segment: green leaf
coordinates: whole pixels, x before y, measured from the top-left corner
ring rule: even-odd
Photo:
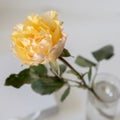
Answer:
[[[32,85],[32,89],[36,92],[42,95],[50,94],[56,91],[61,88],[64,84],[65,83],[64,80],[57,77],[42,77],[44,78],[40,78],[39,80],[33,82]]]
[[[66,99],[70,92],[70,86],[68,86],[68,87],[64,92],[61,98],[62,103],[65,99]]]
[[[20,88],[23,84],[24,83],[19,80],[21,79],[18,79],[16,74],[12,74],[6,79],[5,84],[7,86],[12,86],[16,88]]]
[[[92,74],[92,67],[89,68],[88,76],[89,82],[91,80]]]
[[[60,69],[58,64],[57,61],[53,61],[51,62],[50,63],[51,69],[58,77],[60,74]]]
[[[31,83],[31,78],[29,73],[29,69],[25,69],[18,74],[12,74],[6,79],[5,84],[7,86],[12,86],[16,88],[20,88],[22,85],[26,84]]]
[[[28,68],[21,71],[20,73],[16,74],[12,74],[6,79],[5,84],[7,86],[12,86],[16,88],[20,88],[22,85],[31,83],[36,80],[40,78],[38,77],[46,76],[47,74],[47,70],[45,66],[41,64],[40,65],[34,66],[32,66]]]
[[[40,64],[36,66],[31,66],[30,69],[31,74],[33,74],[39,76],[46,76],[47,74],[47,68],[44,66],[46,65]]]
[[[71,55],[68,50],[64,48],[64,49],[60,56],[63,57],[70,57]]]
[[[22,82],[23,81],[25,83],[30,83],[32,79],[30,75],[30,69],[28,68],[23,70],[18,74],[17,78],[18,76],[19,80],[20,78]]]
[[[78,56],[75,61],[75,63],[83,67],[90,67],[95,66],[97,65],[93,62],[81,56]]]
[[[98,50],[94,52],[92,52],[92,53],[94,57],[98,62],[105,59],[107,60],[111,58],[114,54],[114,49],[112,45],[109,45],[105,46]]]
[[[61,75],[65,72],[67,67],[66,66],[62,64],[63,65],[58,66],[60,67],[60,75]]]

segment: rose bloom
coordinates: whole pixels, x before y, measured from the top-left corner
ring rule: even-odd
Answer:
[[[17,57],[21,59],[22,60],[22,64],[35,65],[39,64],[40,63],[47,63],[53,61],[55,61],[60,55],[64,48],[64,45],[66,40],[66,36],[63,32],[62,27],[62,22],[59,21],[57,12],[53,11],[48,11],[48,12],[43,15],[44,16],[32,15],[27,17],[23,24],[19,24],[15,26],[14,30],[11,37],[12,41],[12,48]]]

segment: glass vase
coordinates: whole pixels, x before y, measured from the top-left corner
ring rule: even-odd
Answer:
[[[86,109],[87,115],[87,119],[85,120],[114,120],[116,115],[118,103],[120,96],[120,79],[115,76],[114,76],[110,74],[102,73],[103,74],[98,74],[95,79],[93,87],[94,90],[100,99],[100,100],[96,97],[92,93],[88,91],[87,105]]]

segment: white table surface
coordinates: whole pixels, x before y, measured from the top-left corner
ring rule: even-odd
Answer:
[[[99,1],[95,0],[62,0],[54,1],[56,0],[51,1],[43,0],[22,0],[18,1],[14,0],[0,0],[0,120],[7,120],[12,117],[20,116],[24,116],[32,112],[44,109],[56,104],[56,102],[53,95],[49,96],[41,96],[33,92],[29,86],[25,86],[18,90],[14,88],[4,86],[5,79],[9,74],[13,72],[17,72],[23,69],[20,64],[20,61],[14,57],[14,56],[10,51],[10,35],[15,24],[20,23],[29,15],[33,13],[41,14],[42,12],[53,9],[59,11],[59,18],[64,21],[64,31],[67,33],[68,37],[67,41],[66,46],[71,52],[74,57],[80,54],[89,58],[90,59],[94,60],[89,52],[91,52],[105,45],[110,44],[114,45],[115,51],[115,56],[108,62],[105,61],[101,63],[100,72],[106,72],[111,73],[119,77],[120,77],[120,29],[120,0],[103,0]],[[86,91],[74,88],[65,102],[60,105],[60,109],[58,113],[51,117],[49,117],[49,120],[85,120],[86,98]],[[73,64],[73,58],[68,60]],[[75,68],[78,69],[78,67]]]

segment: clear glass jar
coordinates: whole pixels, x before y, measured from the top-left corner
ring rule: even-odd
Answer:
[[[115,76],[114,76],[110,74],[102,73],[97,75],[94,82],[94,86],[93,87],[96,93],[100,98],[102,100],[98,100],[92,93],[88,91],[87,105],[86,109],[87,115],[87,120],[114,120],[114,117],[115,119],[118,103],[120,96],[120,79]]]

